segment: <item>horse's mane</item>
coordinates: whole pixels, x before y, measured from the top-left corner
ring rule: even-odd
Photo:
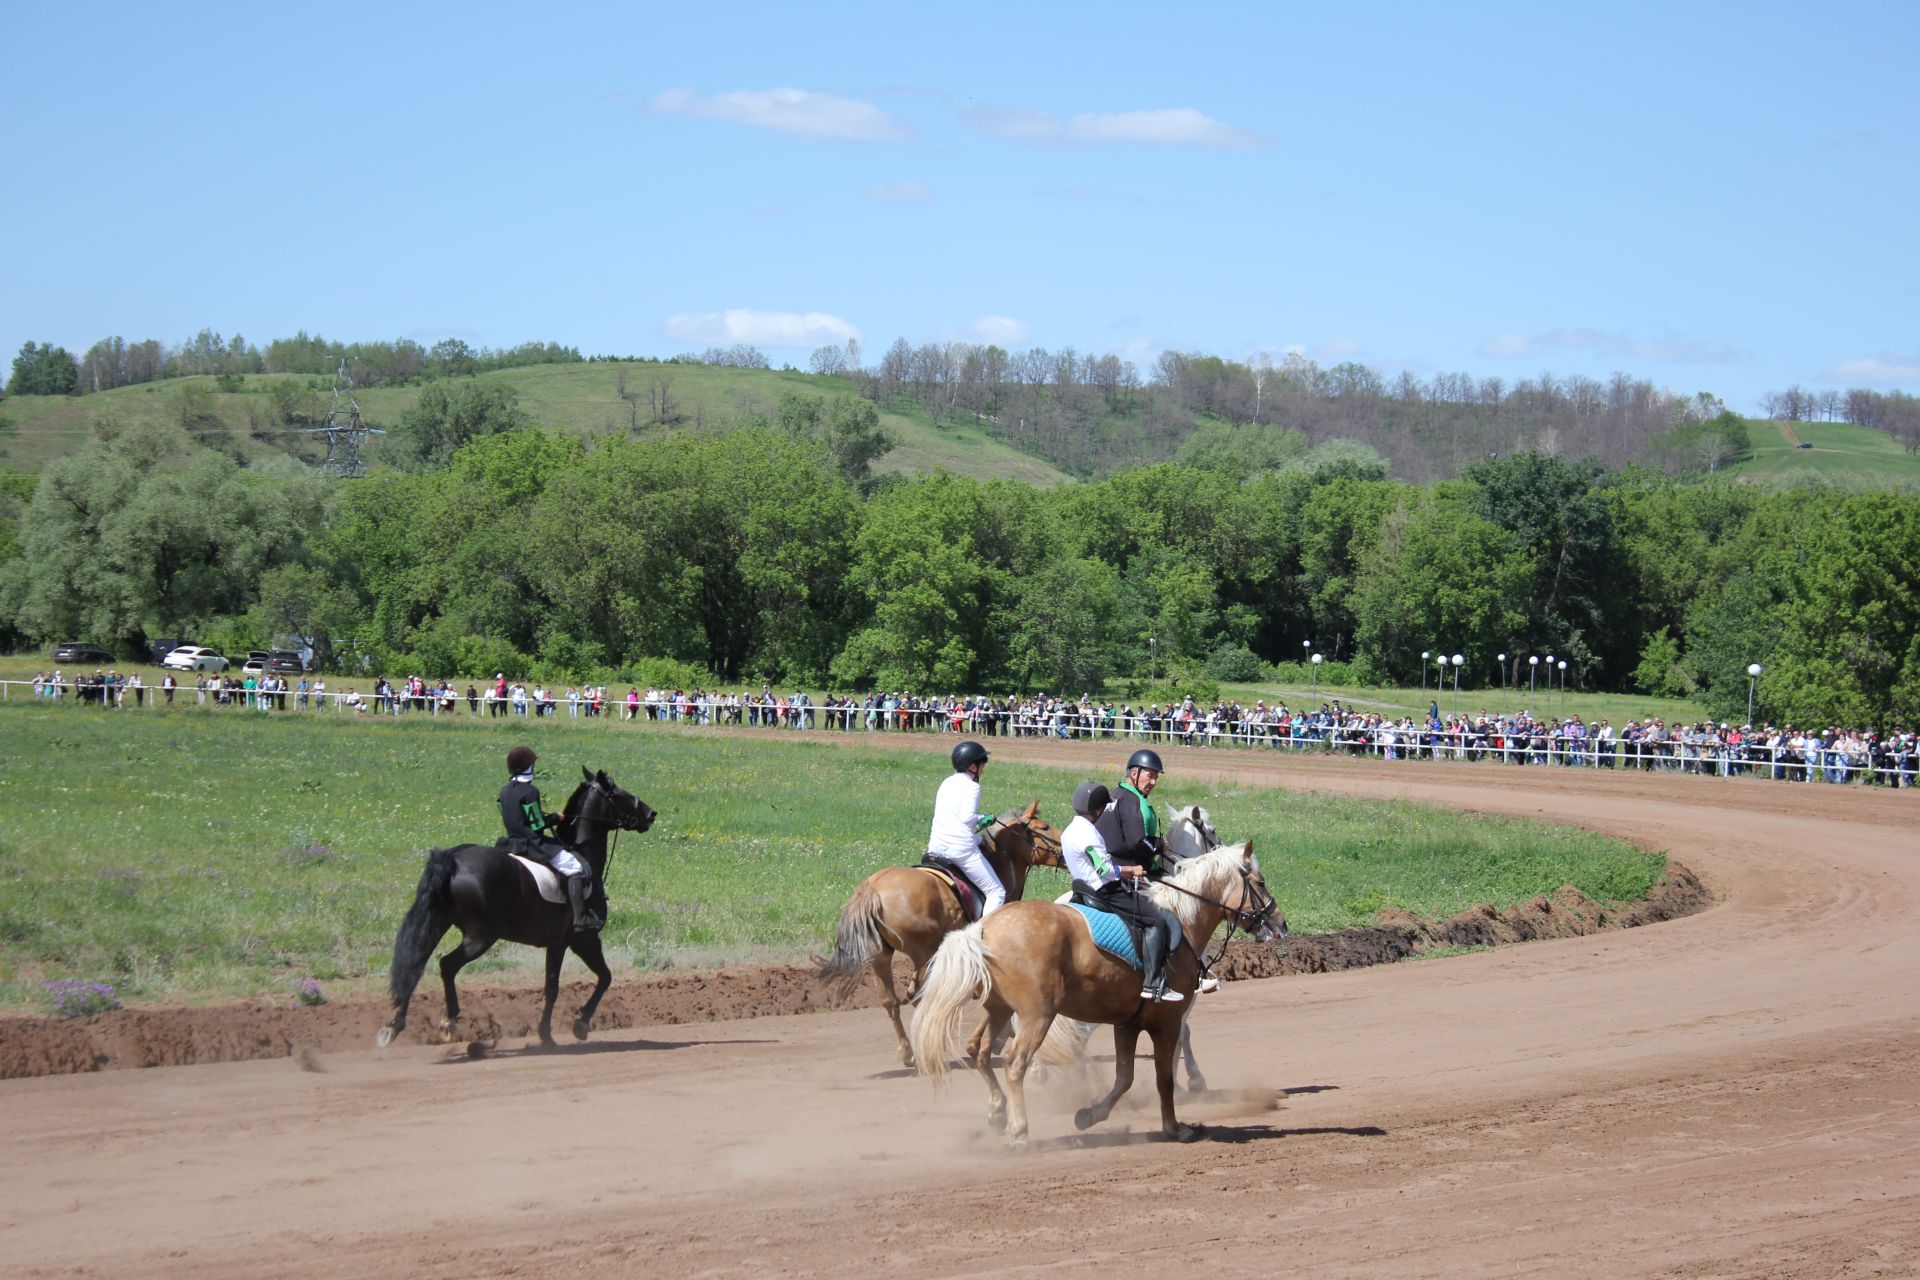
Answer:
[[[1166,876],[1166,881],[1188,892],[1179,893],[1157,884],[1149,886],[1149,896],[1156,904],[1174,912],[1189,932],[1197,926],[1197,912],[1203,903],[1188,894],[1198,894],[1218,902],[1239,876],[1242,856],[1249,850],[1245,842],[1239,844],[1225,845],[1180,863]],[[1258,872],[1257,857],[1248,854],[1250,870]]]

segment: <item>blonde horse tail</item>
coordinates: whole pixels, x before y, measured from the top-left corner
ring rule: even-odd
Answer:
[[[963,1018],[970,1007],[989,993],[992,983],[980,922],[948,935],[933,958],[919,995],[917,1013],[909,1036],[917,1068],[936,1086],[943,1084],[963,1032]]]
[[[1084,1061],[1094,1024],[1057,1016],[1050,1025],[1046,1036],[1037,1053],[1037,1061],[1052,1066],[1065,1067],[1077,1065]]]
[[[880,930],[880,897],[870,880],[859,885],[841,913],[837,928],[835,947],[831,956],[819,962],[815,971],[816,977],[831,984],[843,995],[851,991],[868,971],[871,962],[882,952],[884,945]]]

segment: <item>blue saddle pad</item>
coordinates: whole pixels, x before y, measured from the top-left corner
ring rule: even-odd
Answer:
[[[1142,970],[1142,965],[1132,941],[1130,931],[1124,921],[1111,913],[1097,910],[1076,902],[1067,904],[1082,915],[1086,920],[1094,942],[1097,947],[1137,970]]]

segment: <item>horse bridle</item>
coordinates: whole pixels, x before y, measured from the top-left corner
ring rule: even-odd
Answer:
[[[1053,853],[1060,856],[1064,865],[1063,848],[1060,839],[1035,827],[1031,819],[1012,821],[996,817],[987,827],[987,834],[997,842],[997,832],[1016,825],[1027,831],[1034,840],[1046,847]]]

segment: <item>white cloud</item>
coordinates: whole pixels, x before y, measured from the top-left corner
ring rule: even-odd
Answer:
[[[1129,142],[1160,146],[1184,146],[1217,149],[1245,149],[1266,145],[1271,140],[1257,133],[1223,123],[1189,107],[1101,114],[1085,113],[1075,116],[1066,127],[1067,136],[1075,140],[1093,142]]]
[[[867,199],[883,203],[928,203],[934,200],[934,192],[923,184],[909,179],[896,182],[878,185],[868,189],[865,194]]]
[[[1522,358],[1542,356],[1551,352],[1577,352],[1661,362],[1700,364],[1726,363],[1739,357],[1740,352],[1732,348],[1718,347],[1696,339],[1645,340],[1628,335],[1581,328],[1556,330],[1538,335],[1505,334],[1484,342],[1479,349],[1479,354],[1497,358]]]
[[[1920,354],[1910,357],[1893,356],[1884,352],[1875,356],[1846,360],[1818,375],[1821,381],[1857,387],[1894,387],[1920,383]]]
[[[723,120],[809,139],[849,141],[890,141],[908,137],[910,131],[893,117],[871,104],[824,93],[787,88],[764,90],[741,90],[702,99],[687,89],[670,89],[656,96],[645,108],[654,115],[679,115]]]
[[[996,315],[984,315],[972,322],[963,333],[968,340],[1007,347],[1024,344],[1031,335],[1030,328],[1024,323],[1011,317]]]
[[[858,328],[840,317],[820,312],[797,313],[736,309],[712,313],[676,313],[667,317],[661,327],[662,336],[680,342],[725,345],[740,343],[763,347],[810,349],[860,337]]]
[[[1247,149],[1271,144],[1273,138],[1219,121],[1189,107],[1109,113],[1081,113],[1065,121],[1047,112],[1032,109],[975,106],[963,114],[967,122],[983,132],[1018,141],[1041,144],[1131,143],[1158,146],[1218,149]]]

